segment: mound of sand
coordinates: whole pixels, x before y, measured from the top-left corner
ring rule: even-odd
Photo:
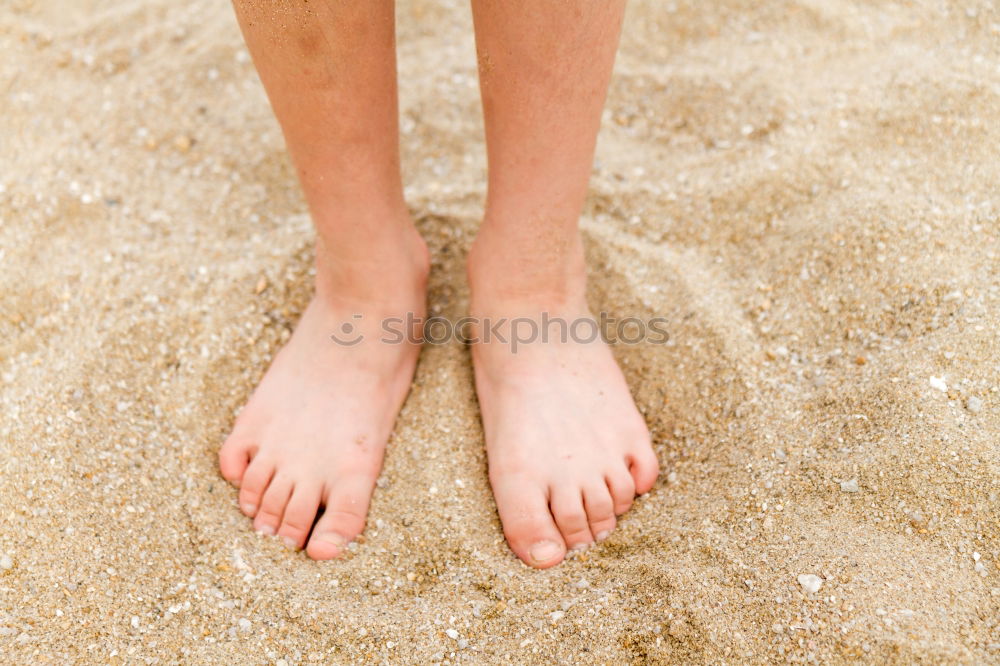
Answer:
[[[311,229],[276,125],[226,4],[148,0],[6,1],[0,9],[0,591],[0,653],[16,662],[397,662],[762,663],[771,661],[977,663],[1000,661],[1000,341],[1000,161],[1000,15],[993,3],[781,2],[633,1],[606,117],[586,220],[594,308],[621,315],[669,317],[670,344],[617,350],[652,429],[665,474],[607,542],[547,573],[527,569],[504,546],[489,490],[468,352],[458,344],[426,348],[388,454],[363,544],[345,561],[318,564],[252,533],[216,467],[215,452],[238,410],[291,328],[309,296]],[[463,259],[482,209],[484,160],[470,16],[465,2],[409,0],[399,6],[404,159],[408,199],[434,252],[433,310],[456,318],[465,311]]]

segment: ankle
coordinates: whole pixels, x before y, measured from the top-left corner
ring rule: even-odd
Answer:
[[[586,310],[586,265],[581,237],[575,232],[560,243],[540,237],[536,242],[526,242],[504,237],[493,230],[484,228],[480,232],[469,251],[466,270],[471,293],[471,311],[475,314],[515,314],[537,314],[543,312],[580,312]]]
[[[376,236],[356,237],[348,241],[332,242],[321,235],[316,242],[316,292],[318,297],[359,309],[383,308],[389,310],[404,309],[418,311],[424,309],[427,283],[430,270],[430,257],[427,245],[407,217],[407,223],[392,227]]]

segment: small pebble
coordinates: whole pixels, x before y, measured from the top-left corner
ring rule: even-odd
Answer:
[[[241,618],[238,622],[238,626],[241,632],[249,632],[252,626],[251,622],[246,618]]]
[[[929,379],[929,383],[931,387],[942,392],[947,393],[948,389],[947,384],[944,379],[939,377],[931,376]]]
[[[556,610],[558,611],[553,611],[550,615],[551,621],[553,624],[557,622],[565,616],[565,612],[560,610]]]
[[[860,492],[860,488],[856,479],[850,479],[852,480],[841,482],[840,487],[843,492],[852,493],[856,493]]]
[[[975,414],[979,414],[982,410],[983,406],[983,401],[979,398],[974,396],[970,396],[966,401],[965,405],[967,410],[971,413]]]
[[[4,554],[0,559],[0,569],[7,570],[11,569],[14,565],[13,560],[10,555]]]
[[[445,632],[448,637],[456,641],[459,637],[459,632],[452,628],[448,628]]]
[[[800,585],[807,594],[812,594],[818,592],[823,583],[823,579],[814,574],[800,574],[797,578],[797,580]]]

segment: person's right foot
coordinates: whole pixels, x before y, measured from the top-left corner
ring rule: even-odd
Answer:
[[[420,344],[383,342],[382,320],[387,317],[424,317],[428,263],[426,247],[413,231],[392,261],[381,261],[371,274],[360,270],[356,276],[364,282],[346,279],[343,269],[331,278],[321,257],[316,296],[308,306],[288,344],[281,350],[247,404],[219,453],[221,474],[239,488],[239,505],[259,532],[279,535],[290,548],[306,547],[308,556],[320,560],[339,556],[363,529],[375,481],[380,472],[385,446],[412,381]],[[373,287],[381,296],[371,295]]]

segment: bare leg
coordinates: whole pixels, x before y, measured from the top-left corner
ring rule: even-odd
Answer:
[[[383,317],[423,316],[428,261],[426,247],[413,226],[404,204],[399,165],[393,0],[357,2],[260,2],[235,0],[234,6],[247,43],[282,128],[317,230],[317,276],[314,296],[289,343],[279,353],[240,416],[220,452],[221,474],[240,488],[240,505],[258,531],[281,536],[290,547],[306,547],[311,558],[334,558],[364,527],[369,501],[394,421],[410,386],[418,352],[417,345],[380,343],[379,322]],[[364,334],[366,340],[352,347],[335,343],[330,334],[341,334],[345,321],[356,329],[341,339]]]
[[[533,0],[473,0],[489,160],[489,190],[485,218],[469,257],[473,316],[540,318],[542,312],[571,321],[591,317],[585,299],[585,265],[578,224],[586,194],[600,118],[619,37],[624,6],[623,0],[538,2]],[[482,411],[492,485],[507,539],[514,552],[529,565],[543,568],[559,563],[568,549],[584,547],[606,536],[637,494],[649,491],[659,471],[647,430],[609,348],[599,340],[595,343],[555,342],[522,345],[514,354],[508,344],[494,343],[473,345],[477,389]]]

